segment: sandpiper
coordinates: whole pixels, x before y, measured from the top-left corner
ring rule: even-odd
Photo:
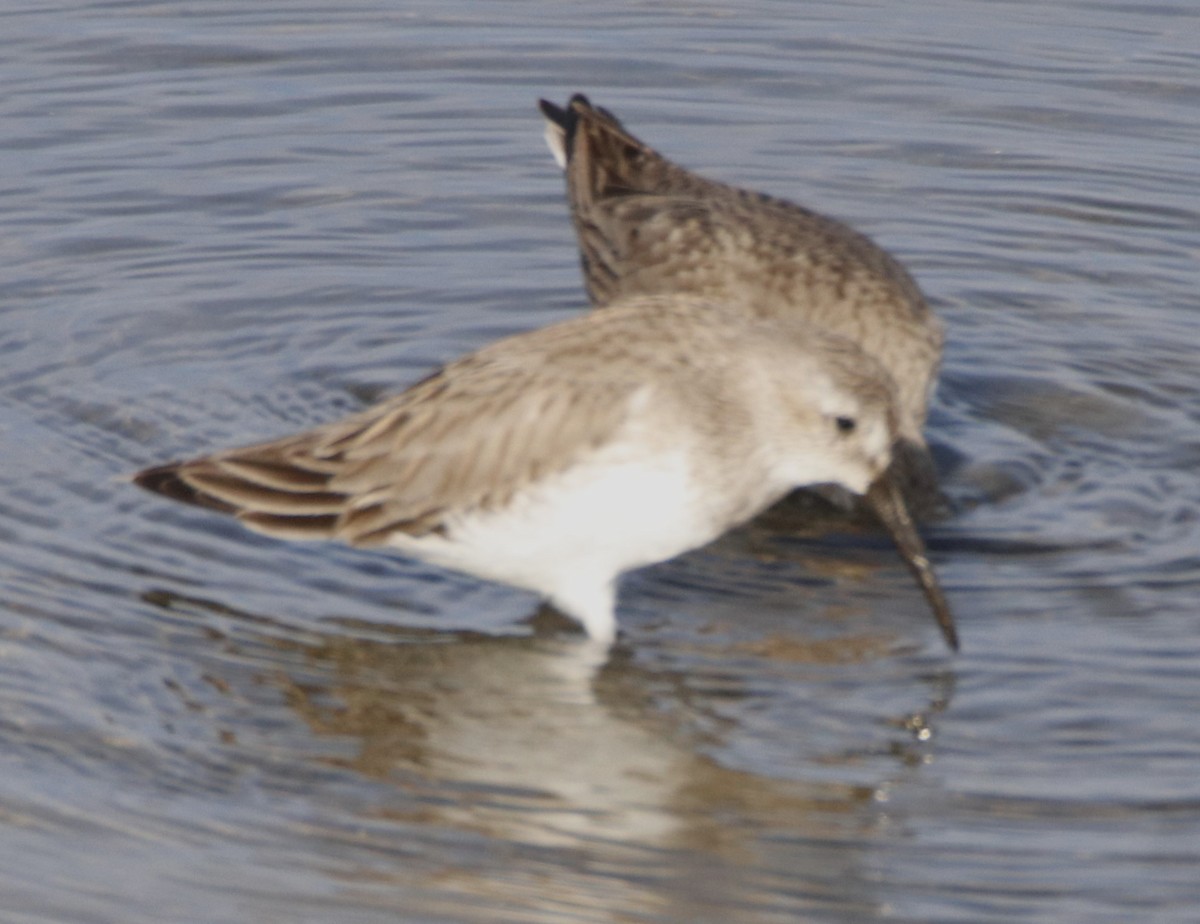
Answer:
[[[251,529],[283,539],[336,539],[358,546],[388,547],[442,566],[535,591],[604,644],[615,639],[615,583],[620,574],[699,546],[751,517],[797,486],[832,483],[868,497],[919,581],[950,647],[958,647],[953,619],[903,500],[887,472],[899,422],[893,384],[884,371],[849,340],[789,318],[747,319],[744,310],[693,296],[638,296],[545,328],[508,337],[453,362],[399,394],[349,418],[277,440],[147,469],[133,477],[138,485],[175,499],[232,514]]]
[[[680,167],[629,133],[609,111],[592,105],[584,95],[574,95],[565,108],[541,99],[548,146],[566,174],[568,195],[589,298],[597,308],[629,295],[688,293],[741,306],[761,316],[793,316],[848,338],[879,362],[896,383],[901,443],[896,452],[897,479],[912,503],[935,510],[939,502],[935,471],[922,432],[941,356],[943,331],[908,271],[870,239],[838,221],[777,198],[707,179]]]

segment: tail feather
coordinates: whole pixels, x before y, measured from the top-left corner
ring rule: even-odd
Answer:
[[[592,187],[598,186],[601,180],[588,174],[597,169],[602,170],[605,179],[622,160],[643,155],[657,155],[638,139],[626,131],[618,119],[605,108],[593,106],[584,94],[574,94],[564,108],[544,99],[539,100],[539,107],[546,121],[545,138],[556,161],[565,170],[569,170],[579,160],[584,160],[584,176]],[[570,180],[574,185],[580,178],[574,177]]]
[[[585,95],[577,93],[570,98],[566,107],[561,107],[545,99],[539,99],[539,108],[546,120],[545,139],[556,161],[562,169],[566,170],[574,155],[576,133],[583,119],[597,120],[624,134],[622,125],[609,111],[592,105]]]
[[[569,144],[568,137],[576,121],[568,109],[564,109],[542,98],[539,102],[539,108],[546,120],[544,138],[558,166],[563,170],[567,170]]]
[[[729,196],[731,191],[722,184],[702,178],[676,165],[627,130],[609,110],[593,105],[583,94],[574,94],[564,108],[543,99],[538,105],[546,121],[546,140],[556,160],[567,173],[569,198],[575,210],[587,210],[597,203],[638,194],[693,197]]]
[[[676,195],[690,202],[697,194],[717,187],[679,168],[626,130],[612,113],[594,105],[582,94],[573,95],[564,108],[543,99],[539,104],[546,121],[546,139],[555,158],[565,171],[569,204],[580,247],[581,264],[590,301],[595,307],[606,304],[619,297],[632,242],[638,227],[647,223],[659,209],[671,207]],[[630,209],[641,209],[642,218],[630,220]]]

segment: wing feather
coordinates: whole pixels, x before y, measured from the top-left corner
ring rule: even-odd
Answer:
[[[565,468],[590,449],[610,438],[625,418],[632,393],[639,387],[635,378],[583,372],[575,362],[582,344],[549,330],[524,336],[526,349],[512,352],[503,341],[454,363],[401,394],[353,417],[279,440],[148,470],[134,477],[144,487],[183,500],[234,514],[252,529],[283,538],[339,538],[355,545],[380,544],[395,530],[417,535],[446,530],[451,515],[502,505],[531,480]]]

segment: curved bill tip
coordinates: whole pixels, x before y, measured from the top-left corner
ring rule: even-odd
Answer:
[[[954,651],[959,650],[959,640],[954,618],[926,552],[924,545],[890,470],[884,472],[870,487],[865,496],[871,508],[889,532],[901,556],[921,587],[947,644]]]

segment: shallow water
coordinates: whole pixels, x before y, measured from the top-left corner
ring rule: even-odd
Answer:
[[[243,5],[202,2],[9,6],[0,17],[0,116],[0,433],[0,917],[9,922],[478,921],[1193,921],[1200,896],[1200,671],[1200,434],[1196,282],[1200,249],[1200,75],[1195,14],[1187,4],[933,2],[781,5],[460,3]],[[927,535],[961,625],[963,654],[947,656],[912,581],[883,542],[799,537],[769,519],[628,580],[620,609],[627,644],[597,673],[570,636],[536,639],[519,623],[535,606],[526,595],[371,552],[278,543],[134,490],[120,477],[156,461],[271,436],[329,419],[469,348],[580,311],[583,301],[560,179],[543,146],[534,99],[581,90],[616,110],[634,131],[690,167],[819,207],[873,235],[911,268],[948,324],[946,362],[929,429],[958,512]]]

